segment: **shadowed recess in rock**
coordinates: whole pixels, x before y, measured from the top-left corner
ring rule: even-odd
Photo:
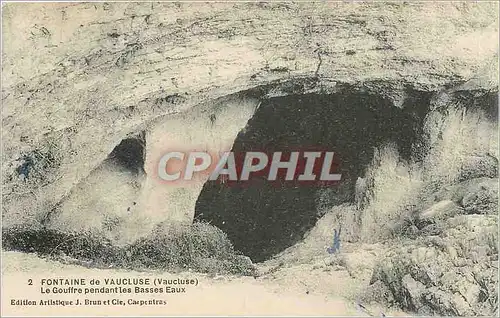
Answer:
[[[115,147],[108,157],[107,161],[108,160],[115,163],[120,166],[125,168],[130,171],[134,173],[144,172],[144,159],[145,155],[144,151],[145,145],[145,141],[144,132],[136,136],[124,139]]]
[[[235,140],[232,151],[236,152],[257,151],[269,152],[313,148],[320,148],[335,152],[340,162],[339,172],[342,173],[342,181],[332,189],[333,195],[330,204],[335,205],[353,200],[354,186],[357,177],[364,175],[365,168],[372,160],[375,147],[388,142],[395,142],[404,158],[409,158],[414,149],[420,142],[421,132],[420,128],[428,109],[430,94],[413,91],[407,92],[407,97],[401,108],[396,107],[387,99],[375,94],[345,91],[330,95],[294,95],[265,100]],[[210,181],[205,184],[196,204],[195,219],[207,221],[226,232],[236,248],[256,261],[262,261],[282,251],[300,240],[307,231],[313,227],[318,218],[317,197],[319,186],[302,185],[293,187],[272,185],[262,178],[244,187],[230,187],[215,181]]]

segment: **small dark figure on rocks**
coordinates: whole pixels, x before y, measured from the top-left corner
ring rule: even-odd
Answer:
[[[327,248],[327,252],[330,254],[332,254],[336,253],[340,251],[340,242],[341,226],[339,226],[339,230],[337,232],[337,229],[334,229],[334,236],[333,243],[332,247]]]

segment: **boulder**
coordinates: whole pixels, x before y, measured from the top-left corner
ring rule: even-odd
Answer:
[[[440,219],[456,215],[461,213],[461,208],[457,204],[450,200],[443,200],[433,205],[427,209],[421,212],[419,215],[420,220],[425,221]]]
[[[499,191],[499,187],[498,178],[486,180],[484,182],[472,183],[467,187],[466,192],[461,201],[461,205],[462,205],[466,213],[471,214],[492,214],[496,215],[498,212],[498,207],[499,199],[498,195]]]
[[[496,217],[480,215],[459,215],[448,220],[446,230],[439,236],[433,236],[421,237],[415,240],[407,240],[392,248],[376,266],[370,284],[376,286],[383,284],[390,290],[394,303],[407,310],[427,315],[453,315],[457,316],[470,315],[480,315],[489,316],[495,312],[498,299],[498,279],[497,272],[498,252],[497,248],[498,240],[497,226],[498,222]]]
[[[465,158],[460,171],[459,179],[460,181],[483,177],[494,178],[498,177],[498,159],[491,155],[488,154],[484,155],[479,155],[469,156]]]

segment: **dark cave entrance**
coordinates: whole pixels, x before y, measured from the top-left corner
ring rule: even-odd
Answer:
[[[146,133],[142,132],[138,134],[124,139],[115,147],[106,160],[115,164],[135,174],[144,173],[145,153],[145,134]]]
[[[329,95],[310,94],[306,95],[293,95],[265,100],[235,140],[232,151],[237,152],[266,150],[270,152],[309,147],[333,150],[339,156],[342,179],[339,185],[332,186],[332,205],[352,201],[354,197],[354,187],[357,177],[364,175],[364,170],[373,158],[375,148],[392,141],[397,145],[403,158],[408,158],[420,144],[421,126],[428,109],[431,94],[415,91],[410,91],[402,108],[395,107],[389,100],[377,95],[361,92],[346,91]],[[265,182],[253,183],[245,187],[230,187],[215,181],[208,181],[204,186],[196,204],[195,213],[195,220],[208,222],[222,229],[233,243],[236,249],[248,256],[255,262],[266,260],[302,239],[304,234],[314,226],[319,217],[316,196],[319,186],[276,187]]]

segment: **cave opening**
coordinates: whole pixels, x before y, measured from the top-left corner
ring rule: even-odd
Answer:
[[[138,134],[124,139],[113,149],[113,151],[108,155],[107,161],[115,164],[135,174],[144,173],[145,153],[145,131]]]
[[[366,168],[373,158],[375,148],[392,141],[397,147],[403,159],[409,159],[421,144],[421,127],[428,110],[431,93],[408,90],[403,107],[396,107],[388,98],[372,93],[350,90],[345,90],[334,94],[316,94],[294,95],[265,99],[235,140],[231,152],[263,151],[271,152],[310,148],[320,148],[335,152],[340,162],[339,171],[342,175],[342,182],[329,188],[332,198],[329,204],[334,205],[352,201],[354,197],[354,188],[357,178],[363,176]],[[206,181],[197,200],[195,210],[195,220],[209,222],[223,230],[238,250],[256,262],[266,260],[301,240],[306,232],[312,228],[321,215],[318,208],[317,194],[321,189],[320,185],[300,185],[292,187],[277,187],[263,180],[244,187],[232,187],[216,181]]]

